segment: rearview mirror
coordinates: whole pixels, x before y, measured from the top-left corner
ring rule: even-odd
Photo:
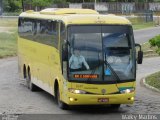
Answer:
[[[142,64],[143,58],[143,51],[141,49],[141,45],[139,44],[135,44],[136,48],[138,46],[140,50],[138,51],[137,62],[138,64]]]
[[[142,64],[143,58],[143,51],[138,51],[137,63],[140,64]]]

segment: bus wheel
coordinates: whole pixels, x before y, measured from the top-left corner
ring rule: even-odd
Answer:
[[[63,109],[64,110],[68,109],[68,105],[61,101],[60,99],[60,95],[59,88],[57,86],[56,95],[56,100],[59,108]]]
[[[119,109],[121,104],[112,104],[111,107],[113,109],[118,110]]]
[[[29,69],[26,80],[28,89],[30,89],[32,91],[36,91],[37,90],[37,86],[32,83],[31,78],[31,74]]]

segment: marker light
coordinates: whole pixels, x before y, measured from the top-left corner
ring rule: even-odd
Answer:
[[[131,100],[134,101],[134,97],[131,97]]]
[[[74,98],[69,98],[70,101],[74,101]]]

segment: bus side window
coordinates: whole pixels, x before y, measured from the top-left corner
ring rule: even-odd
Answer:
[[[53,47],[58,48],[58,23],[57,21],[47,20],[40,20],[25,18],[19,18],[19,24],[18,22],[19,27],[18,28],[19,34],[20,36],[29,40],[33,40],[33,41],[48,45]]]
[[[37,34],[37,24],[36,20],[32,20],[32,34],[35,35]]]
[[[22,18],[19,18],[18,21],[18,32],[20,33],[21,32],[20,29],[22,26]]]
[[[60,33],[61,35],[65,35],[65,27],[64,23],[61,22],[60,25]]]
[[[52,33],[53,38],[54,39],[52,39],[54,44],[52,45],[56,48],[58,48],[58,22],[56,21],[52,21],[52,26],[53,30],[52,28],[53,32],[53,35]]]
[[[62,60],[65,61],[67,60],[67,55],[68,57],[67,53],[68,51],[67,46],[68,48],[66,41],[67,43],[66,38],[65,24],[61,22],[60,23],[60,41],[62,49],[62,53],[61,57],[62,55]]]
[[[20,18],[19,23],[19,35],[24,38],[31,40],[32,40],[32,35],[33,27],[32,20],[27,18]]]
[[[52,46],[56,48],[58,48],[58,42],[57,37],[58,39],[57,34],[58,36],[57,32],[58,34],[57,30],[58,32],[57,28],[58,29],[56,25],[57,24],[53,22],[55,21],[47,20],[37,20],[37,25],[36,23],[37,29],[37,34],[35,38],[35,41],[40,43]]]
[[[19,36],[22,36],[23,26],[23,18],[19,18],[18,23],[18,30]]]

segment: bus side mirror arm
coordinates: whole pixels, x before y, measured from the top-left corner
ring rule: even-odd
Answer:
[[[141,48],[141,45],[136,43],[135,46],[135,47],[139,47],[138,55],[137,59],[137,63],[140,64],[142,64],[143,58],[143,52]]]
[[[141,45],[137,43],[135,43],[135,47],[139,47],[140,49],[141,52],[142,50],[141,49]]]

